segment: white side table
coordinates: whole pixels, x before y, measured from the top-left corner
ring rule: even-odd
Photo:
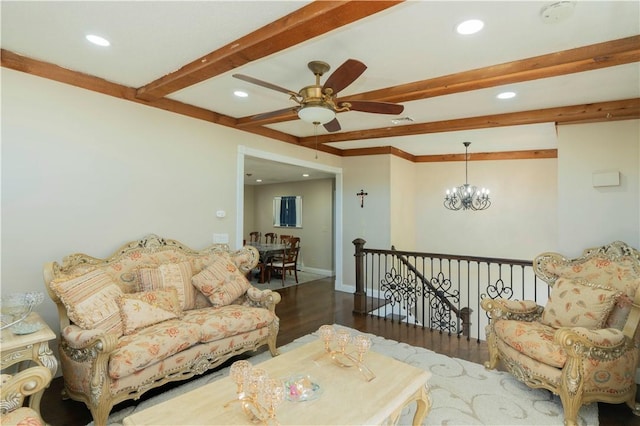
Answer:
[[[12,333],[10,329],[2,330],[0,343],[1,355],[1,369],[3,370],[17,363],[22,363],[19,367],[22,369],[28,367],[31,362],[48,368],[54,377],[57,370],[58,362],[48,345],[49,341],[56,339],[56,335],[47,325],[37,313],[31,313],[25,321],[32,322],[39,322],[43,327],[39,330],[29,334],[19,335]],[[42,397],[43,391],[32,395],[29,401],[29,406],[40,414],[40,401]]]

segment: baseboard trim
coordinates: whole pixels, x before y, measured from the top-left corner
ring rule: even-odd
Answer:
[[[333,271],[332,270],[328,270],[303,266],[299,266],[299,271],[301,271],[315,274],[329,276],[333,276],[335,275]]]

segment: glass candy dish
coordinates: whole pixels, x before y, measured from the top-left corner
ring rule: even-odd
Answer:
[[[31,321],[27,320],[23,321],[17,323],[10,327],[11,332],[18,335],[24,335],[33,333],[43,328],[43,324],[37,321]]]
[[[286,399],[290,401],[297,402],[311,401],[317,399],[322,392],[321,386],[317,384],[311,376],[302,374],[301,374],[291,376],[284,381],[286,394]]]
[[[34,322],[22,322],[28,317],[35,307],[41,304],[44,300],[44,293],[40,292],[25,292],[21,293],[15,293],[0,297],[1,322],[2,321],[0,329],[10,328],[15,334],[28,334],[36,331],[41,328],[41,324]]]

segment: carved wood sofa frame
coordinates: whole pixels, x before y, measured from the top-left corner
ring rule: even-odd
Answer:
[[[181,381],[203,373],[222,364],[231,357],[268,345],[270,352],[274,357],[278,354],[276,343],[280,323],[275,313],[275,307],[281,300],[279,293],[268,290],[259,290],[253,287],[244,294],[244,305],[265,308],[272,312],[275,319],[268,327],[268,334],[258,339],[236,339],[233,343],[227,342],[211,352],[204,350],[201,356],[178,369],[170,369],[162,370],[138,384],[120,389],[113,394],[111,387],[113,382],[108,373],[108,369],[111,353],[117,349],[118,339],[114,334],[100,333],[81,345],[70,345],[61,335],[59,342],[63,375],[65,370],[65,360],[72,362],[91,362],[89,382],[90,392],[75,392],[65,383],[63,395],[85,403],[91,412],[96,426],[104,426],[114,405],[126,400],[138,400],[146,391],[162,386],[168,382]],[[215,244],[202,250],[194,250],[175,240],[165,239],[152,234],[140,240],[125,244],[109,257],[101,259],[78,253],[64,257],[62,264],[51,262],[44,265],[44,279],[48,293],[57,306],[61,331],[73,323],[70,320],[65,306],[52,289],[50,285],[55,279],[89,271],[96,268],[108,268],[124,259],[134,256],[152,256],[161,252],[169,251],[173,262],[188,260],[192,261],[193,275],[197,274],[205,266],[204,262],[217,254],[227,253],[232,257],[243,257],[243,263],[238,262],[238,269],[245,275],[253,269],[258,262],[259,254],[255,247],[247,246],[232,253],[226,244]],[[120,271],[115,280],[126,294],[136,291],[133,276],[135,272],[132,267],[129,271]]]

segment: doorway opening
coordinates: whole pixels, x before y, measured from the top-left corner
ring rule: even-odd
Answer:
[[[253,166],[257,164],[261,167],[268,167],[270,173],[275,173],[274,176],[290,173],[297,173],[296,169],[304,168],[317,171],[334,180],[332,196],[332,231],[333,273],[335,277],[335,286],[338,290],[342,285],[343,255],[342,228],[342,204],[343,182],[342,169],[296,158],[259,150],[239,145],[237,161],[237,188],[236,247],[242,246],[243,233],[250,231],[244,229],[245,189],[246,179],[255,178],[246,176],[245,169],[245,163],[249,160]]]

